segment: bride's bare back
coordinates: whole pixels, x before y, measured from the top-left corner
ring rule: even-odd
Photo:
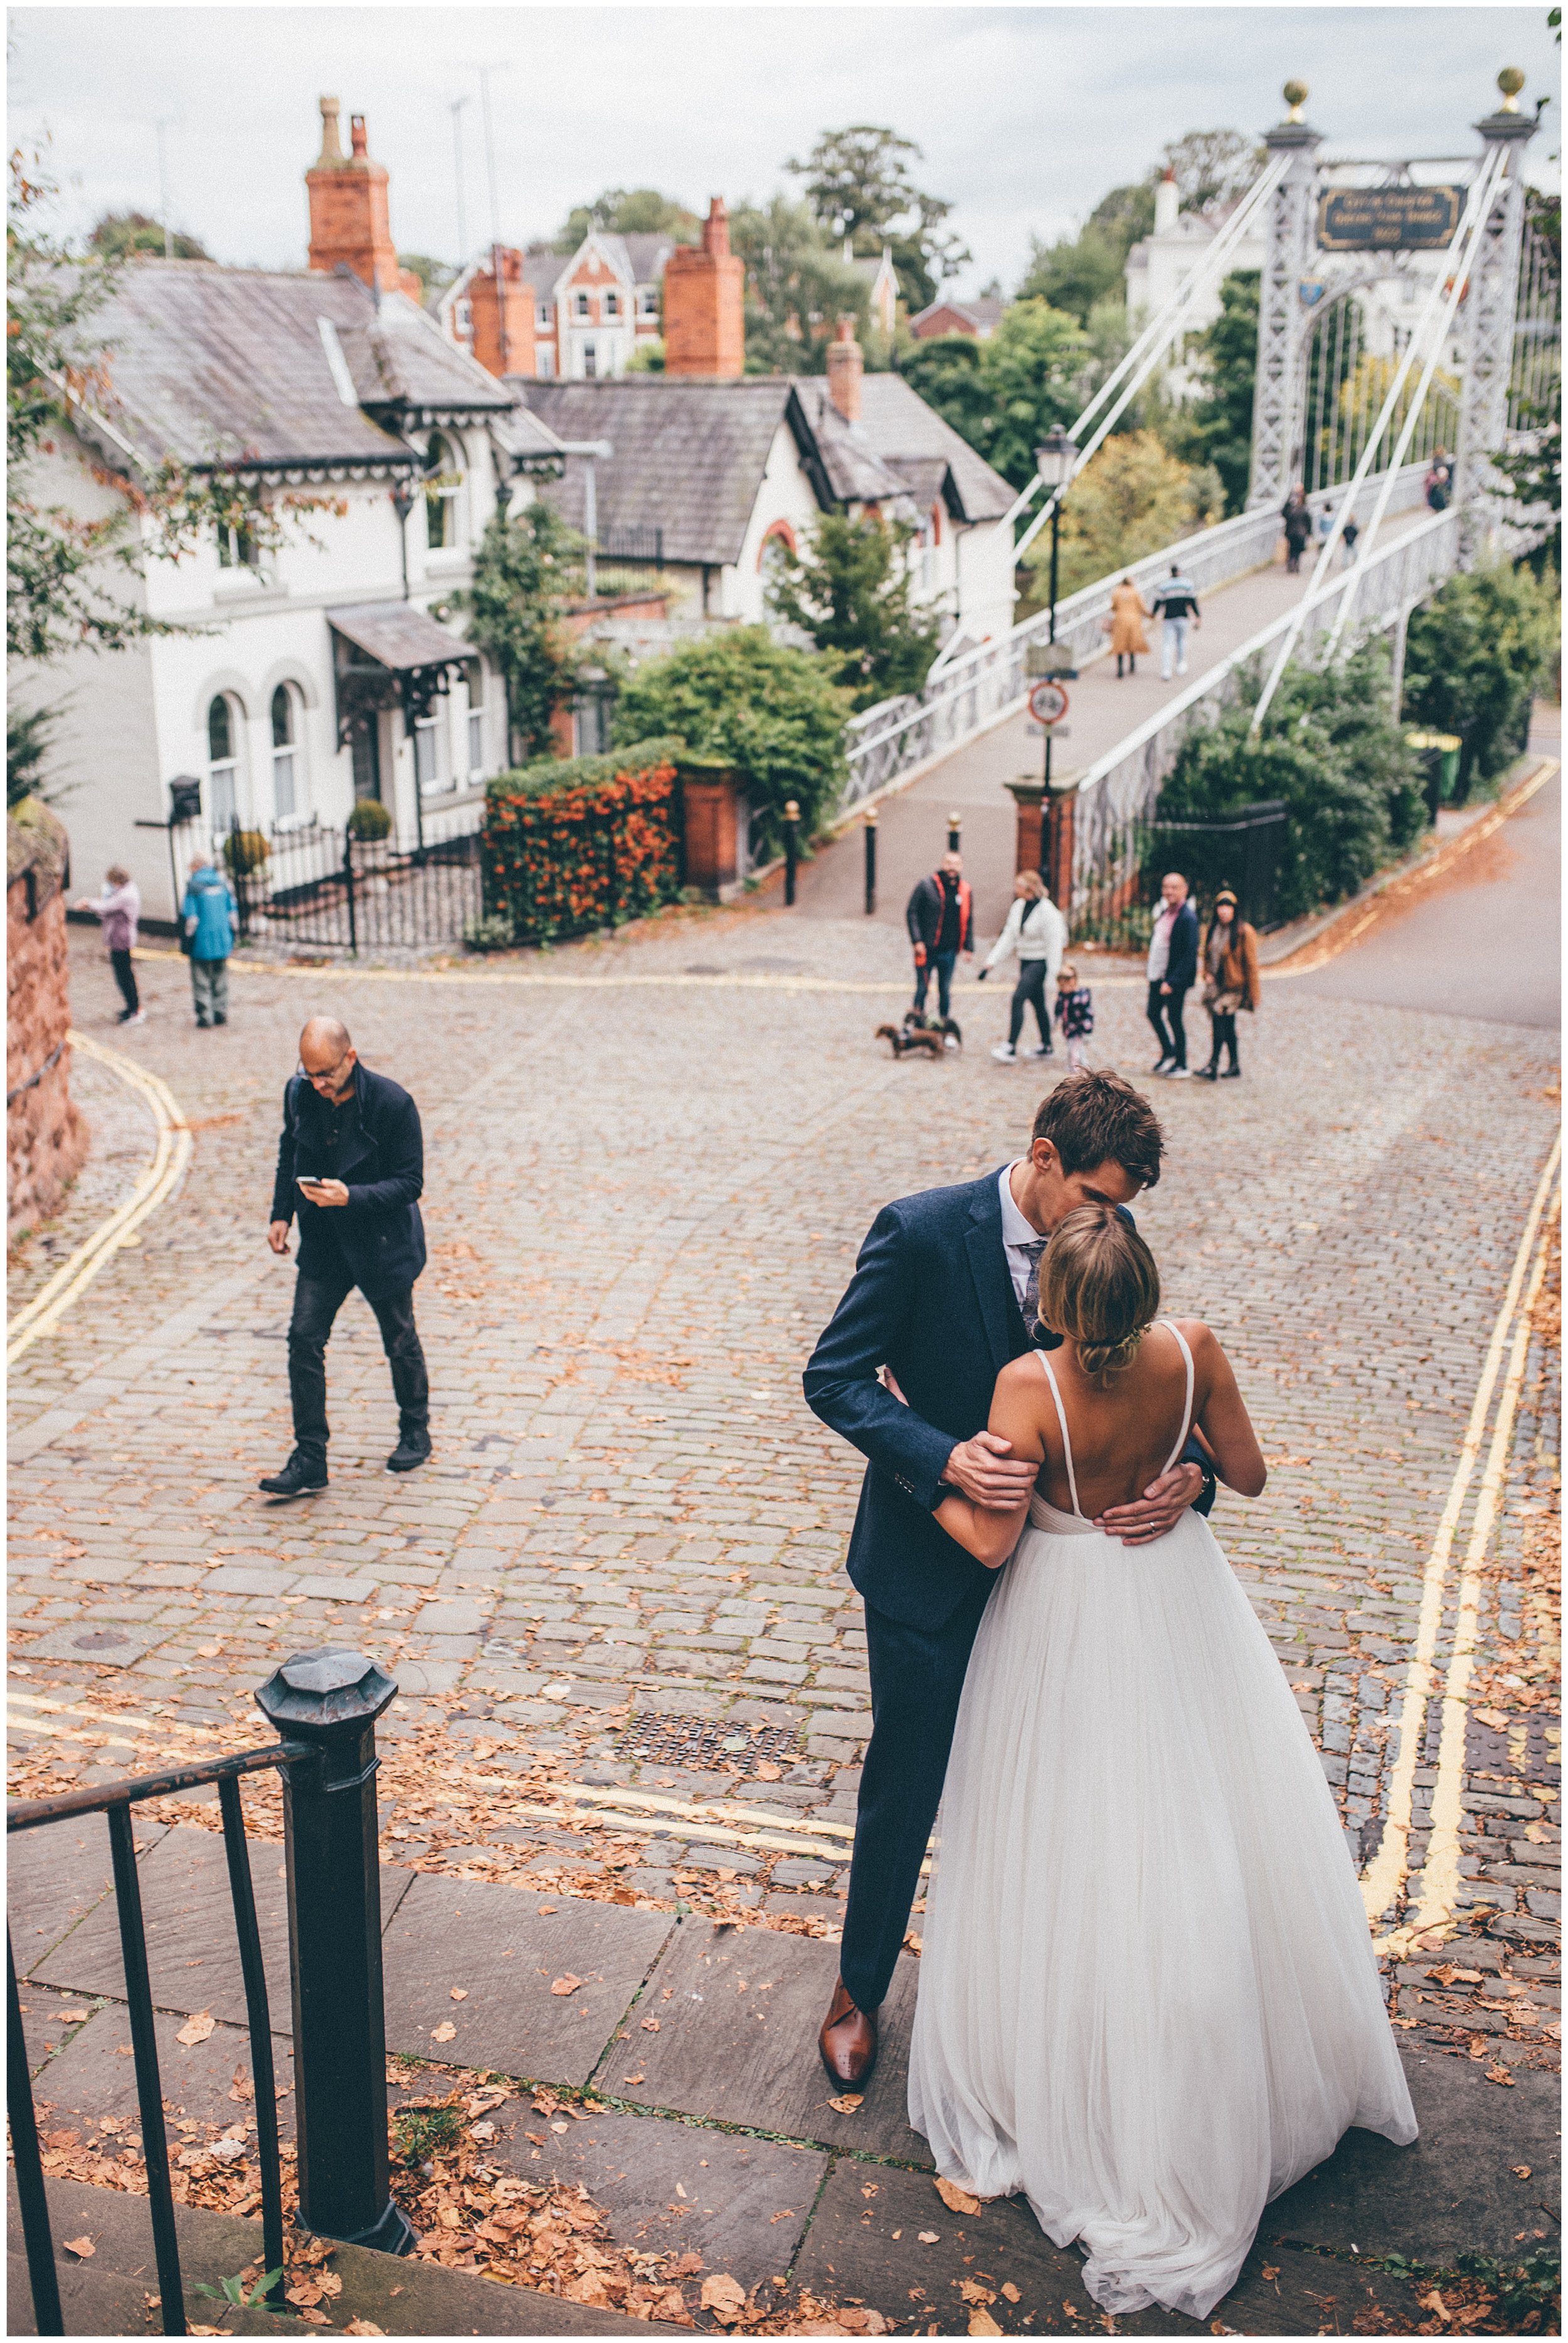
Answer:
[[[1070,1338],[1050,1355],[1067,1420],[1078,1497],[1075,1510],[1055,1402],[1039,1355],[1031,1352],[1004,1366],[998,1381],[988,1429],[1009,1443],[1014,1457],[1040,1461],[1039,1490],[1054,1507],[1097,1520],[1110,1508],[1137,1500],[1163,1469],[1181,1433],[1187,1391],[1186,1360],[1168,1326],[1156,1324],[1145,1334],[1131,1364],[1102,1389],[1084,1371]],[[1219,1342],[1201,1321],[1176,1321],[1193,1357],[1192,1426],[1201,1434],[1220,1477],[1241,1494],[1258,1495],[1265,1484],[1266,1469],[1231,1367]],[[991,1513],[958,1496],[939,1506],[937,1517],[950,1536],[993,1567],[1010,1554],[1026,1507]]]

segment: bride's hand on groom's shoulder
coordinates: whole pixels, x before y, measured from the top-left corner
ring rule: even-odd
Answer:
[[[1140,1501],[1110,1509],[1097,1520],[1095,1526],[1127,1545],[1151,1543],[1167,1534],[1202,1491],[1204,1475],[1197,1464],[1181,1462],[1148,1486]]]

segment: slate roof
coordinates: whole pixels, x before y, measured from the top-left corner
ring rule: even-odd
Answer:
[[[1000,518],[1012,503],[1012,490],[900,376],[869,373],[862,380],[862,421],[850,427],[831,406],[825,377],[753,377],[721,382],[645,375],[587,381],[512,381],[529,410],[560,440],[608,439],[616,454],[596,464],[596,496],[601,539],[624,531],[662,529],[665,558],[675,563],[723,565],[738,559],[777,428],[788,421],[820,504],[877,502],[894,509],[928,508],[940,493],[956,518],[970,522]],[[569,462],[565,478],[541,492],[574,528],[583,525],[582,467]]]
[[[937,299],[910,319],[911,329],[918,329],[926,321],[946,311],[968,319],[978,332],[994,329],[1008,306],[1007,302],[996,297],[978,297],[961,299],[950,296],[939,296]]]
[[[111,397],[92,402],[104,428],[94,432],[116,462],[136,457],[155,466],[168,458],[194,467],[244,458],[274,468],[399,464],[408,457],[396,427],[419,412],[507,417],[514,407],[511,394],[443,336],[434,319],[401,294],[383,294],[379,307],[359,281],[336,275],[236,270],[216,264],[148,259],[127,266],[87,327],[95,345],[107,348]]]
[[[473,649],[416,607],[401,600],[331,608],[326,613],[332,628],[389,669],[402,671],[471,661]]]
[[[776,431],[787,415],[795,387],[789,377],[744,377],[729,383],[642,375],[589,381],[517,383],[528,408],[558,439],[609,439],[615,458],[596,463],[598,520],[602,538],[630,529],[662,529],[665,558],[677,563],[723,565],[738,558]],[[540,492],[572,527],[581,528],[583,515],[582,467],[573,462],[563,479]]]

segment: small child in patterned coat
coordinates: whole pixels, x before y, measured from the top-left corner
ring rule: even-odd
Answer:
[[[1066,1043],[1068,1071],[1079,1071],[1084,1064],[1084,1040],[1094,1029],[1091,990],[1079,986],[1076,967],[1069,961],[1064,961],[1058,971],[1055,1016]]]

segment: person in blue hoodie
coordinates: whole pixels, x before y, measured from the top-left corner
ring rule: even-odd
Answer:
[[[226,1024],[228,1004],[227,961],[233,948],[237,906],[235,894],[216,857],[210,856],[189,875],[182,907],[182,917],[190,962],[194,1010],[198,1028]]]

